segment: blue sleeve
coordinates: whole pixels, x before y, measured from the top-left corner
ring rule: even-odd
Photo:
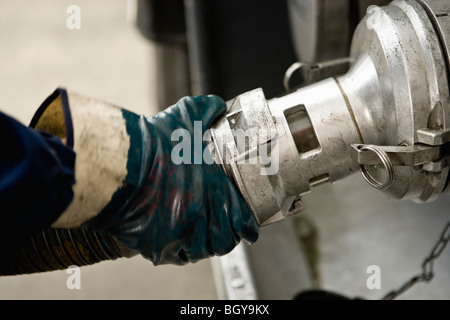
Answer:
[[[75,182],[74,172],[75,162],[75,152],[70,148],[65,146],[59,138],[23,125],[0,111],[0,138],[2,142],[0,149],[0,245],[28,237],[33,233],[50,226],[66,208],[73,199],[73,192],[72,187]]]

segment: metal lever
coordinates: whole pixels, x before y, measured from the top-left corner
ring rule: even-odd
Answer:
[[[392,185],[394,178],[394,166],[407,166],[426,171],[433,172],[441,171],[445,167],[449,165],[449,161],[448,156],[442,157],[442,146],[431,146],[420,144],[409,146],[381,146],[357,144],[352,144],[352,157],[360,166],[361,172],[365,180],[373,187],[377,189],[384,190],[388,188]],[[387,181],[381,182],[375,179],[367,170],[367,166],[375,166],[382,164],[387,174]]]
[[[285,74],[283,83],[285,88],[286,92],[290,92],[292,89],[290,84],[292,76],[295,72],[299,72],[302,76],[302,80],[299,86],[301,87],[332,77],[344,74],[350,69],[351,58],[346,57],[342,58],[313,64],[305,62],[297,62],[289,67]]]

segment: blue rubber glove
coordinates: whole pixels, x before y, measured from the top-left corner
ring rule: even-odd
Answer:
[[[129,159],[129,168],[134,160],[134,168],[140,166],[140,187],[133,195],[121,194],[125,204],[120,210],[107,210],[85,225],[89,228],[108,232],[128,247],[137,251],[156,265],[163,264],[175,264],[180,265],[217,255],[227,254],[242,240],[249,243],[256,241],[259,233],[259,228],[251,212],[230,180],[218,165],[207,160],[210,151],[205,151],[206,156],[193,152],[181,155],[185,160],[188,155],[191,164],[176,164],[172,158],[172,152],[181,140],[172,141],[172,133],[178,129],[183,129],[194,138],[194,129],[199,130],[194,121],[201,121],[202,135],[211,125],[216,118],[226,111],[226,103],[217,96],[184,97],[178,103],[153,117],[144,120],[131,113],[123,113],[129,130],[141,146],[141,157],[145,162],[140,165],[140,159]],[[207,149],[206,144],[202,141],[202,151]]]

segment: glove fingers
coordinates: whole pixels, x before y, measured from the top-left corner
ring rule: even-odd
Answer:
[[[208,248],[217,255],[223,255],[228,253],[242,240],[248,243],[254,243],[257,239],[259,235],[259,227],[253,215],[248,207],[237,192],[231,182],[220,168],[216,167],[210,167],[214,172],[209,175],[214,176],[222,183],[218,186],[208,188],[209,191],[204,200],[205,206],[205,210],[210,213],[208,224]]]
[[[203,96],[195,97],[194,100],[197,108],[200,108],[200,110],[202,117],[203,131],[207,130],[213,123],[218,117],[226,111],[226,104],[224,100],[217,96],[213,95]]]
[[[219,97],[214,95],[209,96],[185,97],[180,100],[174,105],[147,120],[157,128],[158,133],[164,132],[171,134],[173,130],[180,129],[180,120],[183,124],[183,128],[189,131],[193,135],[196,121],[201,122],[202,133],[209,129],[215,120],[226,111],[227,107],[225,101]]]

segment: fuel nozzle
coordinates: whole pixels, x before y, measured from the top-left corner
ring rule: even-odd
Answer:
[[[446,44],[450,37],[450,17],[439,12],[450,13],[450,6],[440,1],[407,1],[393,1],[388,7],[368,7],[368,13],[355,30],[350,57],[346,60],[350,65],[349,71],[342,75],[336,75],[301,88],[283,96],[267,100],[261,88],[243,94],[228,102],[228,113],[213,126],[209,147],[215,160],[235,183],[252,210],[260,226],[270,224],[302,210],[301,199],[315,187],[325,183],[334,183],[360,171],[370,185],[397,199],[410,199],[421,202],[436,199],[447,187],[449,159],[446,144],[450,138],[448,63],[449,51]],[[325,63],[320,65],[333,68],[333,63]],[[317,66],[310,71],[318,72]]]

